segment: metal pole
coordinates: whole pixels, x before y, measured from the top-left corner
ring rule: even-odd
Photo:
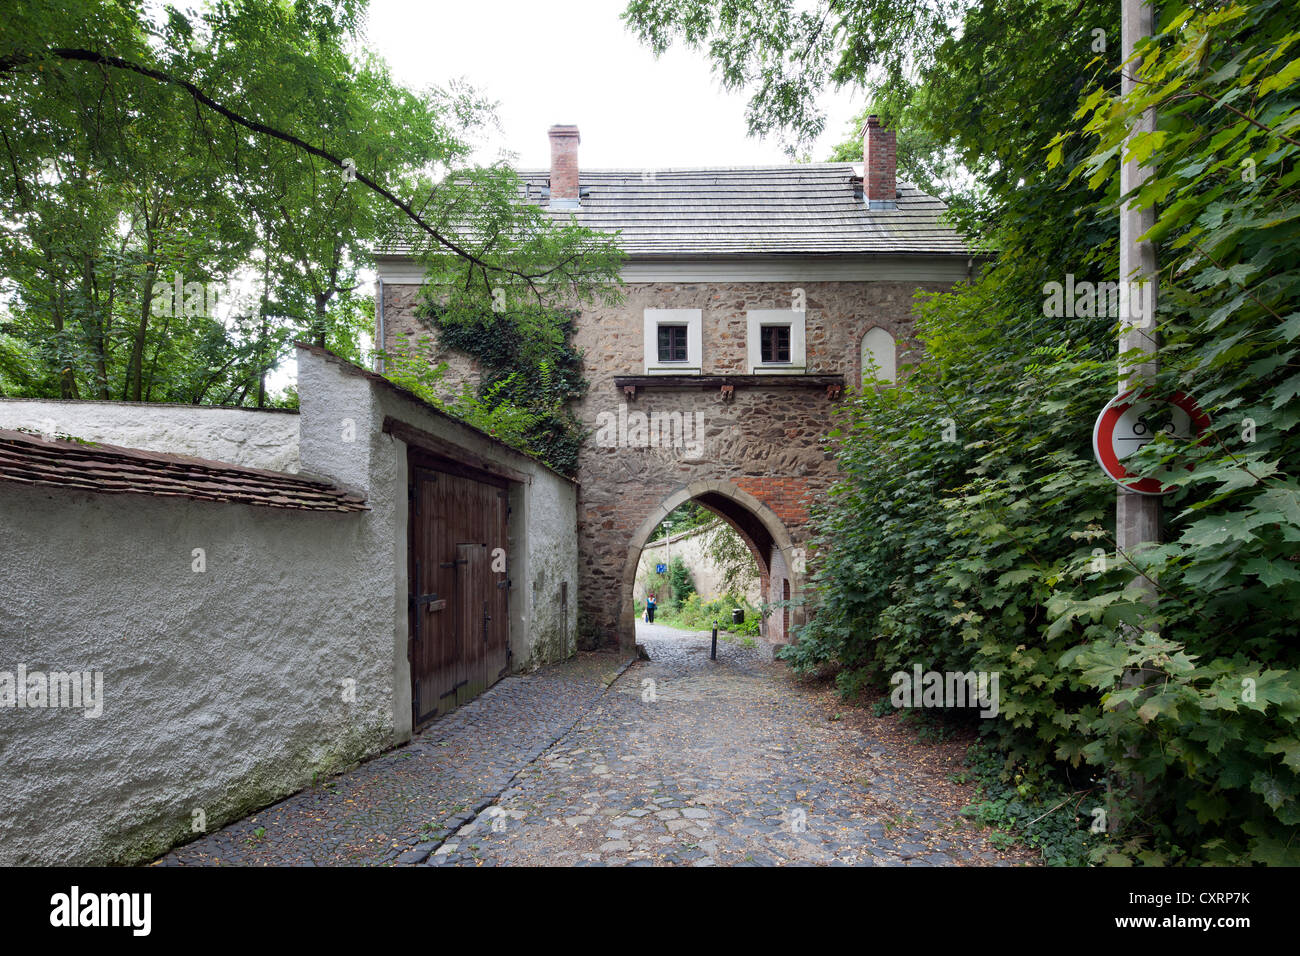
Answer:
[[[1154,209],[1136,210],[1126,201],[1121,208],[1119,227],[1119,267],[1122,303],[1126,304],[1121,317],[1120,354],[1140,349],[1143,355],[1135,362],[1120,362],[1120,392],[1152,382],[1158,371],[1158,345],[1154,313],[1156,297],[1156,256],[1153,242],[1139,240],[1155,223]],[[1130,554],[1160,540],[1160,496],[1134,494],[1121,488],[1117,493],[1116,540],[1120,550]],[[1122,0],[1122,57],[1127,62],[1140,38],[1149,37],[1153,33],[1154,13],[1150,0]],[[1120,171],[1121,194],[1129,194],[1151,178],[1154,169],[1123,156]],[[1145,111],[1129,135],[1153,131],[1157,120],[1154,109]],[[1127,95],[1138,85],[1132,77],[1137,65],[1133,63],[1123,69],[1122,92]],[[1153,594],[1154,590],[1150,582],[1139,576],[1130,585]],[[1135,290],[1141,282],[1151,291],[1147,296],[1126,294],[1126,290]]]
[[[1156,254],[1153,242],[1139,239],[1155,224],[1155,209],[1137,210],[1126,200],[1121,207],[1119,227],[1119,270],[1121,313],[1120,354],[1141,350],[1135,359],[1119,361],[1120,393],[1153,383],[1158,370],[1158,340],[1155,322],[1156,292]],[[1116,541],[1118,550],[1129,555],[1160,541],[1160,496],[1138,494],[1121,488],[1117,490],[1116,513]],[[1154,12],[1151,0],[1121,0],[1122,58],[1127,65],[1122,69],[1121,90],[1126,96],[1138,86],[1135,76],[1140,61],[1130,61],[1138,41],[1153,34]],[[1153,176],[1153,168],[1121,155],[1120,184],[1121,195],[1129,195]],[[1134,124],[1127,137],[1155,130],[1156,112],[1149,108]],[[1156,596],[1152,582],[1136,573],[1128,586],[1150,601]],[[1142,671],[1130,669],[1121,677],[1125,687],[1139,686],[1143,679]],[[1112,805],[1106,827],[1113,833],[1121,829]],[[1144,786],[1141,779],[1135,776],[1127,782],[1140,795]]]

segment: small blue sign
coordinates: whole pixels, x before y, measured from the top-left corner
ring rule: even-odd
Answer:
[[[664,574],[667,570],[667,565],[660,563],[656,565],[656,573],[660,574]]]

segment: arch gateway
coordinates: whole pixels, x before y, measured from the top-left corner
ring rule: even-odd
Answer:
[[[759,570],[760,592],[768,602],[794,597],[806,565],[804,552],[796,546],[778,515],[756,498],[727,481],[706,478],[674,491],[649,514],[629,539],[620,606],[622,610],[618,625],[620,646],[635,642],[634,587],[640,553],[663,518],[683,503],[693,500],[720,517],[737,532],[749,549]],[[786,618],[778,613],[769,616],[769,628],[774,620],[781,628],[775,635],[770,630],[768,635],[779,642],[785,639]],[[791,619],[792,624],[802,623],[802,615]]]
[[[661,519],[680,503],[694,499],[736,528],[756,558],[766,601],[803,597],[811,510],[836,478],[835,464],[824,442],[840,395],[870,379],[886,388],[916,347],[912,335],[916,292],[945,290],[970,277],[976,260],[959,235],[939,221],[944,204],[895,179],[893,134],[871,117],[863,128],[864,162],[665,169],[584,170],[577,164],[578,130],[564,126],[551,128],[552,170],[521,170],[528,197],[560,220],[623,233],[625,299],[614,306],[583,307],[574,323],[574,345],[581,350],[589,389],[574,411],[591,433],[579,453],[577,612],[587,645],[617,643],[629,652],[636,637],[632,593],[638,554]],[[429,331],[413,314],[423,270],[399,244],[379,251],[377,338],[390,351],[405,351]],[[788,613],[775,608],[764,623],[769,639],[785,642],[804,617],[798,606]],[[457,387],[478,374],[468,358],[444,351]],[[538,593],[570,582],[514,582]]]

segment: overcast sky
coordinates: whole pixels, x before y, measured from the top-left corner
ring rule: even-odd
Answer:
[[[549,167],[548,127],[558,123],[578,125],[581,131],[580,164],[589,168],[768,164],[788,162],[778,142],[748,138],[744,122],[745,94],[723,94],[703,53],[674,47],[657,61],[619,19],[625,3],[612,0],[371,0],[368,33],[371,46],[387,60],[399,80],[412,86],[440,85],[461,76],[498,102],[503,134],[492,147],[516,153],[522,167]],[[827,130],[810,155],[823,161],[833,144],[840,140],[862,97],[845,91],[827,94],[824,104],[829,114]]]

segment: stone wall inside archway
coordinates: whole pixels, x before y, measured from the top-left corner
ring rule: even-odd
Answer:
[[[765,600],[772,601],[786,587],[793,598],[802,592],[802,574],[791,572],[791,568],[802,568],[802,549],[776,513],[759,499],[727,480],[702,479],[674,489],[652,507],[625,541],[625,555],[616,607],[610,609],[617,612],[615,625],[619,648],[630,652],[635,644],[634,589],[637,565],[641,551],[663,519],[674,509],[687,501],[694,500],[720,516],[738,532],[753,554],[758,565]],[[781,612],[777,611],[769,618],[782,622]],[[780,627],[778,640],[785,640],[784,629]]]

